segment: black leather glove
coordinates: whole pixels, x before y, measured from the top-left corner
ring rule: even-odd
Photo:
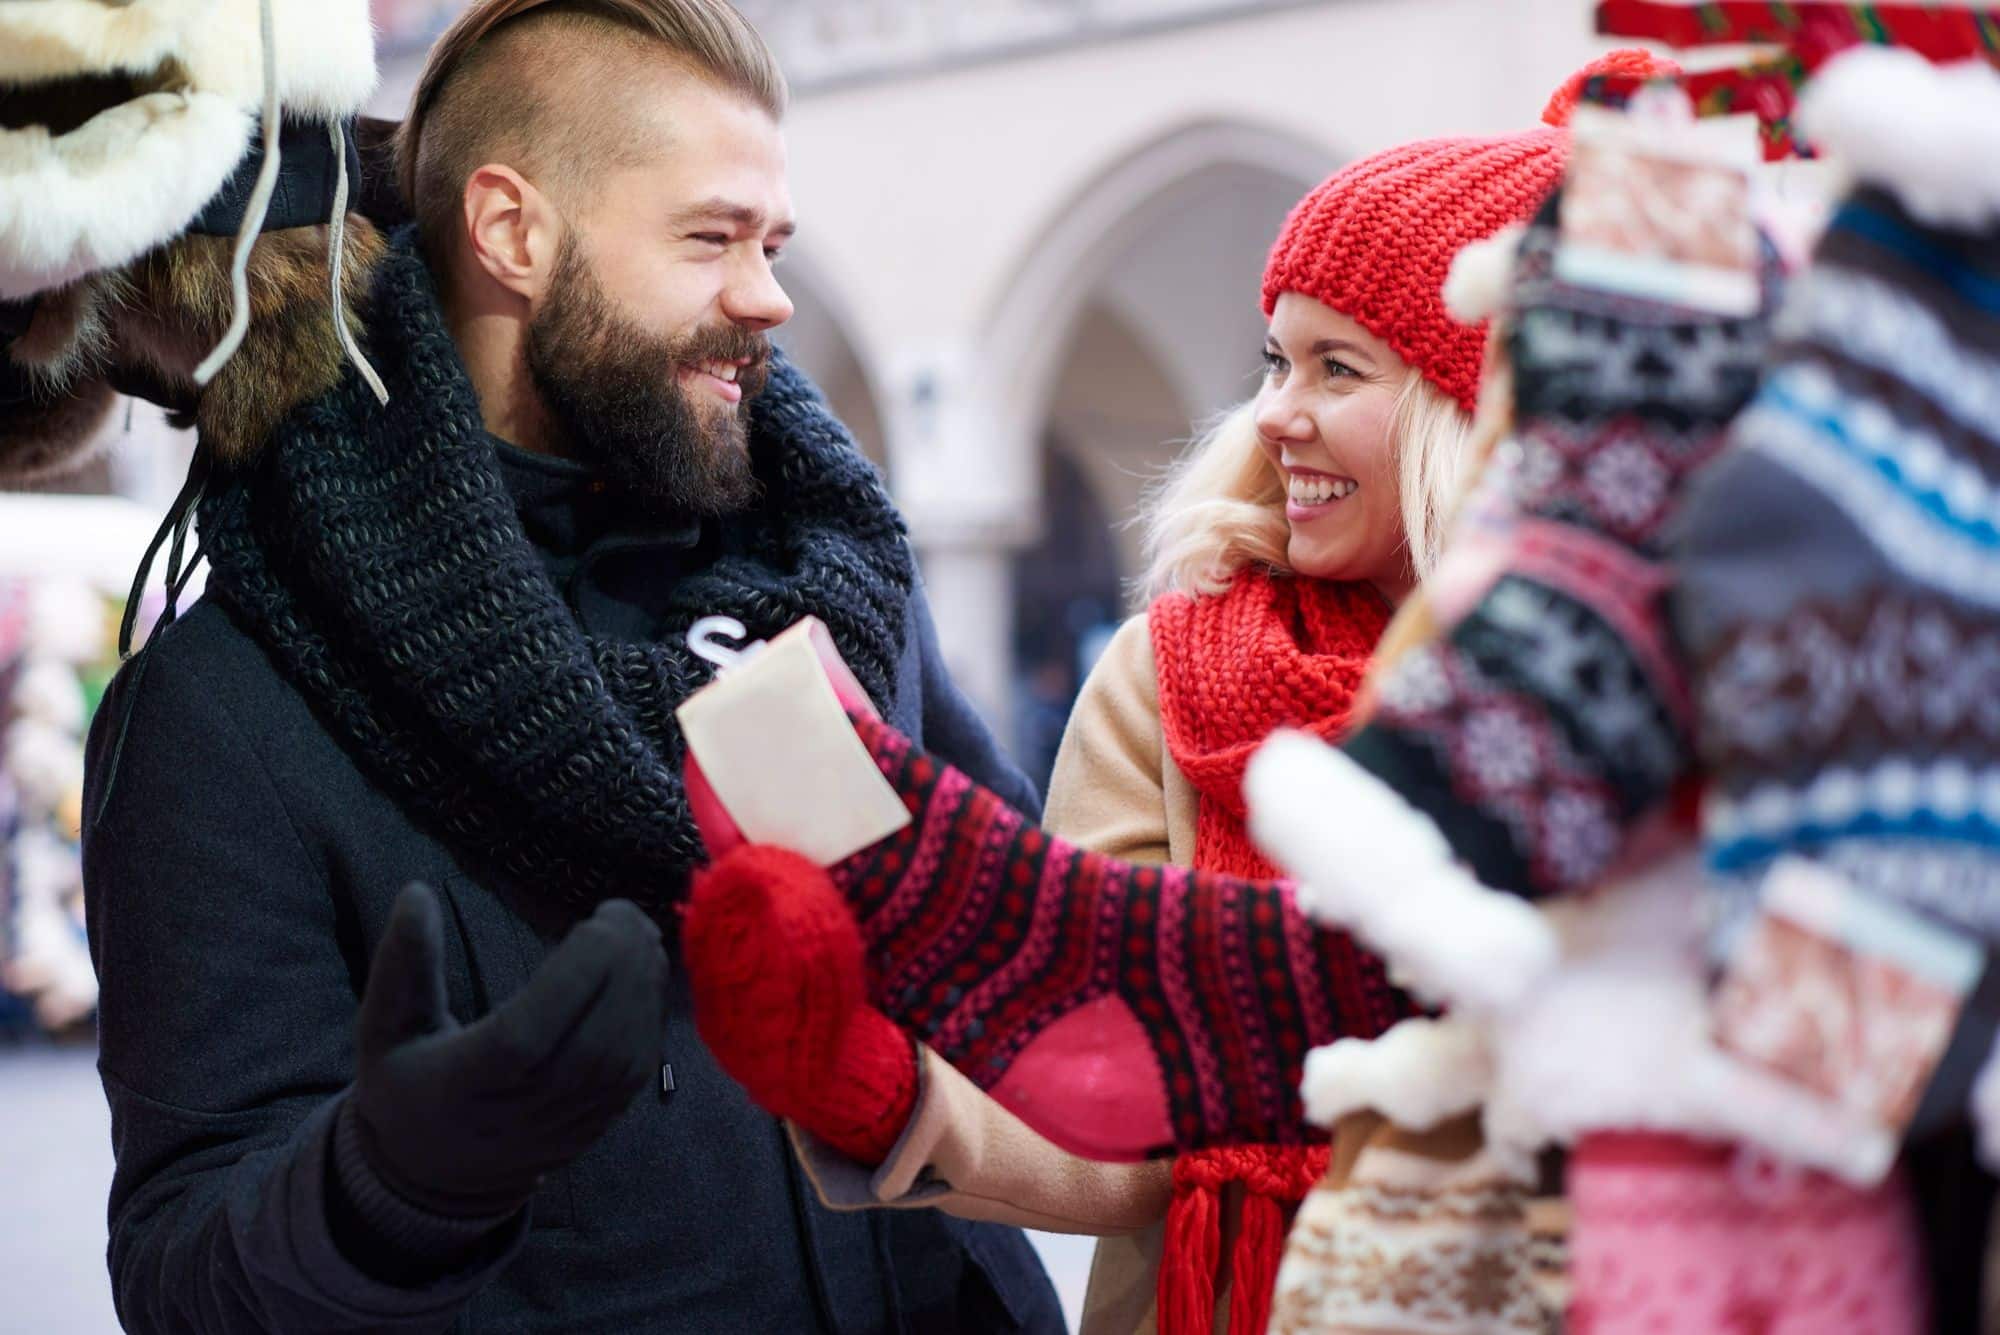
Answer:
[[[352,1116],[362,1154],[383,1185],[410,1203],[444,1217],[469,1219],[510,1214],[528,1201],[541,1175],[565,1165],[597,1141],[659,1069],[665,1017],[667,964],[657,926],[629,901],[607,901],[572,931],[520,992],[473,1025],[460,1025],[448,1012],[442,962],[442,917],[432,890],[413,884],[398,899],[375,955],[359,1018],[357,1079],[342,1116]]]

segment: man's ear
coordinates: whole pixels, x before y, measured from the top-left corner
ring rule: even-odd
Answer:
[[[538,304],[551,282],[562,235],[562,218],[546,195],[512,168],[489,163],[474,170],[466,182],[463,203],[467,241],[473,261],[498,284],[531,304]]]

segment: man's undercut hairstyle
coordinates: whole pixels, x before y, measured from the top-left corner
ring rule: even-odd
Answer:
[[[638,164],[655,145],[627,115],[617,90],[652,60],[680,66],[687,76],[741,96],[781,120],[789,97],[782,73],[759,33],[725,0],[477,0],[432,46],[396,144],[401,188],[418,221],[423,246],[434,262],[443,261],[462,222],[463,191],[472,172],[486,163],[501,161],[563,200],[587,198],[592,182],[609,169]]]

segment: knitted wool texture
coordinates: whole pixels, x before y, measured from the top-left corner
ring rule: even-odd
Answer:
[[[683,954],[699,1030],[724,1069],[767,1111],[788,1118],[857,1162],[876,1166],[889,1156],[914,1111],[918,1087],[917,1057],[912,1040],[866,1001],[862,941],[852,915],[825,872],[810,860],[776,846],[747,845],[734,849],[694,881],[684,921]]]
[[[1530,216],[1561,177],[1568,157],[1566,124],[1584,81],[1597,73],[1645,77],[1675,73],[1678,67],[1638,49],[1614,52],[1576,72],[1551,98],[1537,129],[1502,136],[1436,138],[1397,146],[1346,165],[1306,196],[1290,214],[1269,256],[1262,285],[1262,308],[1268,319],[1283,292],[1300,292],[1357,321],[1471,415],[1475,408],[1486,327],[1461,325],[1444,307],[1440,289],[1458,251]]]
[[[765,493],[753,511],[729,521],[740,542],[662,592],[657,642],[633,644],[587,635],[546,574],[498,470],[474,392],[443,319],[432,280],[406,227],[397,235],[373,293],[369,349],[395,404],[385,411],[351,370],[335,389],[285,420],[253,466],[223,473],[201,505],[200,532],[214,570],[209,584],[375,782],[432,825],[472,866],[535,900],[557,899],[574,908],[624,896],[662,917],[704,857],[679,774],[683,744],[672,711],[713,673],[687,646],[684,633],[702,616],[734,615],[756,636],[772,636],[809,614],[823,619],[862,686],[877,700],[891,699],[915,570],[902,525],[873,470],[806,379],[779,359],[751,415],[751,451]]]
[[[1693,768],[1686,667],[1670,635],[1665,600],[1674,578],[1664,549],[1691,478],[1722,450],[1729,421],[1751,396],[1768,338],[1776,259],[1766,254],[1764,310],[1735,319],[1569,286],[1553,276],[1559,200],[1553,199],[1526,229],[1515,264],[1508,346],[1514,377],[1514,431],[1490,462],[1468,504],[1437,582],[1485,590],[1376,673],[1371,716],[1343,743],[1346,754],[1431,818],[1484,885],[1531,897],[1581,892],[1599,884],[1645,824],[1666,811]]]
[[[1780,319],[1781,347],[1752,404],[1733,424],[1730,450],[1698,481],[1679,540],[1678,626],[1703,669],[1698,685],[1701,754],[1712,784],[1702,813],[1705,854],[1723,892],[1723,935],[1750,912],[1759,875],[1782,854],[1815,856],[1861,888],[2000,943],[2000,541],[2000,224],[1973,233],[1925,226],[1885,190],[1861,188],[1844,200],[1818,244],[1813,267],[1793,284]]]
[[[1040,829],[960,772],[918,751],[891,726],[856,715],[854,729],[913,819],[906,828],[827,870],[854,913],[866,950],[869,1000],[984,1089],[999,1091],[1014,1113],[1055,1143],[1104,1160],[1244,1141],[1300,1141],[1308,1135],[1297,1093],[1306,1049],[1345,1034],[1378,1032],[1398,1014],[1394,1000],[1343,983],[1352,945],[1302,918],[1289,884],[1132,863],[1081,849]],[[1092,1005],[1117,1008],[1120,1024],[1092,1030],[1095,1053],[1131,1076],[1099,1101],[1079,1103],[1049,1084],[1075,1069],[1034,1040]],[[787,929],[773,914],[766,921],[774,938]],[[1342,1009],[1358,995],[1358,1013]]]
[[[1928,1328],[1923,1257],[1906,1182],[1899,1173],[1872,1189],[1859,1190],[1827,1176],[1774,1163],[1746,1163],[1734,1147],[1664,1134],[1633,1132],[1585,1135],[1571,1154],[1566,1184],[1576,1220],[1572,1257],[1573,1293],[1566,1328],[1580,1335],[1705,1335],[1720,1331],[1865,1331],[1875,1335],[1914,1335]]]
[[[1244,769],[1260,744],[1279,728],[1303,729],[1332,740],[1344,729],[1369,660],[1391,613],[1383,599],[1366,586],[1280,577],[1260,569],[1245,572],[1219,597],[1164,596],[1149,611],[1165,739],[1170,753],[1199,795],[1194,866],[1246,878],[1280,874],[1248,838],[1242,789]],[[1214,1321],[1213,1279],[1219,1254],[1220,1192],[1230,1182],[1244,1186],[1244,1219],[1230,1261],[1231,1329],[1264,1330],[1284,1240],[1284,1220],[1326,1168],[1324,1147],[1249,1146],[1197,1152],[1177,1160],[1160,1279],[1158,1311],[1161,1335],[1199,1335]],[[1347,1036],[1372,1037],[1409,1012],[1389,984],[1380,962],[1343,934],[1333,934],[1338,961],[1332,973],[1342,1014],[1358,1021]]]

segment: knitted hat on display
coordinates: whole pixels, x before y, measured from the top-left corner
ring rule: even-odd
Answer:
[[[224,456],[247,456],[286,410],[332,386],[348,360],[372,378],[353,336],[354,312],[382,246],[374,228],[347,208],[363,192],[353,122],[376,84],[373,42],[366,0],[37,0],[0,5],[0,92],[10,112],[0,123],[0,478],[19,480],[72,467],[89,444],[116,388],[196,417],[209,444]]]
[[[1679,67],[1639,49],[1623,49],[1600,58],[1576,73],[1551,97],[1538,128],[1510,135],[1429,139],[1391,148],[1349,164],[1332,175],[1293,208],[1271,252],[1262,285],[1262,308],[1268,318],[1282,293],[1300,292],[1355,320],[1383,341],[1468,413],[1475,408],[1485,335],[1484,326],[1463,326],[1447,311],[1440,294],[1450,263],[1462,248],[1530,217],[1562,176],[1568,153],[1566,125],[1586,80],[1600,74],[1646,77],[1673,75]]]

